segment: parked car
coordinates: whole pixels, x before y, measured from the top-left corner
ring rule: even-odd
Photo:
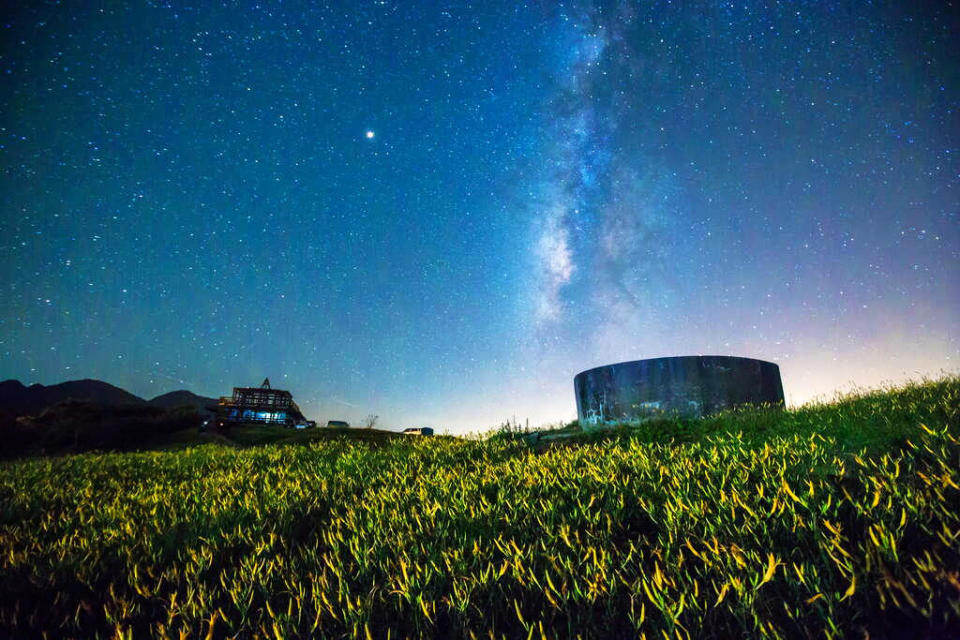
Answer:
[[[434,436],[434,429],[430,427],[413,427],[411,428],[407,428],[403,430],[403,435],[420,436]]]

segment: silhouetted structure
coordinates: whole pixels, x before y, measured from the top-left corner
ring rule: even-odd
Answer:
[[[589,429],[620,422],[631,422],[659,416],[700,417],[745,404],[765,404],[783,406],[784,398],[779,368],[776,364],[755,359],[727,356],[681,356],[632,361],[598,367],[576,374],[574,381],[579,423],[584,428]]]
[[[289,391],[272,388],[267,377],[260,387],[247,388],[235,387],[231,397],[221,397],[217,409],[217,426],[222,428],[239,423],[272,424],[292,427],[316,426],[314,422],[306,420]]]

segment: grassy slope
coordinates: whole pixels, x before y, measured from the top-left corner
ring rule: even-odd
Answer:
[[[731,411],[703,419],[674,419],[650,420],[640,424],[625,424],[611,430],[583,433],[577,437],[560,441],[566,443],[584,443],[614,440],[638,440],[650,443],[673,443],[694,442],[711,435],[734,433],[741,439],[752,444],[762,443],[769,438],[787,434],[829,433],[841,449],[849,451],[865,448],[873,452],[901,446],[909,435],[916,434],[918,423],[939,424],[956,423],[960,418],[958,411],[958,377],[948,377],[935,381],[928,381],[893,387],[855,392],[838,397],[832,401],[814,403],[786,411],[775,409],[749,409]]]
[[[256,446],[270,444],[282,445],[295,444],[307,444],[341,439],[361,442],[376,443],[382,443],[403,435],[396,432],[376,429],[349,429],[317,428],[301,430],[295,430],[282,427],[267,425],[250,425],[232,428],[225,436],[230,442],[240,446]]]
[[[48,438],[21,432],[15,447],[8,442],[0,444],[0,458],[27,458],[43,455],[67,455],[87,451],[103,452],[108,451],[124,452],[135,451],[176,451],[203,445],[217,445],[231,447],[241,447],[296,444],[305,445],[316,442],[342,439],[363,442],[374,442],[383,443],[402,435],[397,432],[375,429],[336,429],[318,428],[299,430],[273,425],[246,425],[236,426],[224,433],[212,431],[201,432],[198,428],[199,422],[197,418],[197,424],[184,429],[175,424],[173,429],[153,429],[148,424],[137,425],[136,434],[125,433],[123,428],[103,427],[95,422],[82,427],[87,433],[79,439],[78,448],[74,448],[72,439],[60,437],[58,443],[51,446]],[[5,434],[0,428],[0,441]]]
[[[661,633],[695,637],[844,637],[869,631],[871,637],[939,637],[960,625],[960,379],[947,379],[845,398],[840,402],[786,412],[738,412],[703,421],[656,423],[537,453],[518,441],[405,440],[379,447],[338,438],[304,447],[196,448],[178,452],[71,456],[0,464],[0,635],[176,635],[180,630],[224,636],[341,637],[358,634],[406,636],[538,636],[555,637],[662,637]]]

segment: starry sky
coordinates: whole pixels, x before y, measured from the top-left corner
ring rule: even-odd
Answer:
[[[215,397],[270,377],[276,387],[289,388],[309,418],[358,420],[372,412],[388,428],[427,425],[456,432],[485,430],[509,418],[537,425],[575,418],[573,375],[600,364],[667,355],[722,354],[770,359],[780,365],[789,405],[846,390],[958,370],[960,305],[960,83],[958,10],[955,2],[799,2],[403,1],[189,3],[132,1],[95,3],[74,1],[4,5],[0,58],[0,377],[47,384],[91,376],[148,398],[180,387]]]

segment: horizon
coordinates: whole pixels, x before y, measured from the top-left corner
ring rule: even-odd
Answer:
[[[89,377],[147,398],[182,389],[213,398],[264,379],[288,390],[310,419],[359,421],[370,413],[392,428],[427,426],[456,433],[484,430],[512,419],[538,426],[576,419],[573,379],[578,372],[615,362],[701,353],[758,358],[779,365],[788,408],[859,386],[867,388],[960,371],[960,186],[958,41],[948,6],[870,6],[855,2],[809,6],[637,6],[629,2],[579,0],[534,6],[502,2],[446,7],[365,2],[321,7],[308,3],[193,8],[174,5],[110,7],[22,6],[9,10],[0,50],[6,80],[0,97],[1,239],[0,378],[47,385]]]
[[[811,396],[799,402],[790,400],[790,394],[785,392],[785,408],[789,410],[800,409],[816,404],[840,401],[849,395],[866,392],[882,391],[913,383],[922,383],[960,375],[960,371],[956,370],[950,371],[943,369],[938,372],[930,373],[914,372],[911,376],[907,371],[899,379],[881,379],[872,384],[861,384],[855,381],[851,381],[826,393]],[[47,387],[59,384],[87,381],[105,383],[149,402],[166,395],[182,392],[187,392],[199,397],[204,397],[217,400],[221,395],[198,392],[186,387],[179,387],[151,395],[144,395],[102,379],[86,377],[84,378],[64,380],[56,383],[29,383],[13,378],[0,381],[0,383],[12,381],[18,382],[27,388],[35,384]],[[528,424],[531,429],[540,429],[561,426],[577,419],[575,406],[572,417],[532,424],[527,416],[510,415],[496,423],[464,429],[450,433],[454,435],[466,435],[472,433],[483,433],[507,423],[516,424]],[[423,422],[404,424],[384,424],[377,415],[376,429],[399,430],[414,426],[428,426],[444,432],[450,431],[445,425],[436,425]],[[344,414],[336,414],[341,417],[314,416],[305,411],[307,419],[315,420],[318,427],[324,427],[328,420],[338,420],[344,418]],[[358,428],[360,423],[371,414],[358,412],[347,420],[351,427]],[[302,409],[305,407],[297,400],[297,393],[292,389],[287,389]],[[710,356],[716,354],[694,354],[700,356]]]

